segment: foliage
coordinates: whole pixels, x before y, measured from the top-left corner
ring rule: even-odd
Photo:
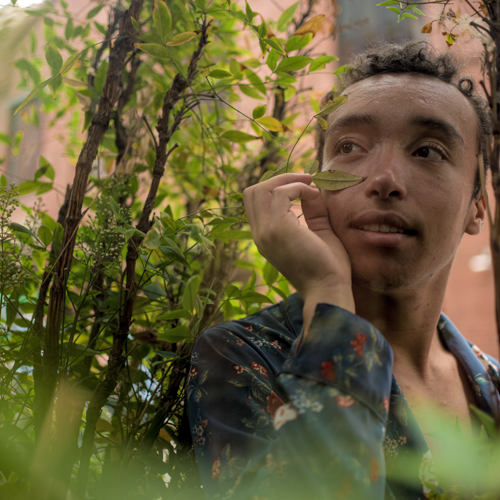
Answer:
[[[397,18],[398,23],[405,19],[417,19],[425,15],[423,11],[417,5],[425,2],[403,2],[396,0],[385,0],[385,1],[378,3],[377,6],[383,6],[389,10],[396,13],[398,17]]]
[[[13,188],[0,176],[0,280],[1,330],[0,497],[14,498],[76,498],[160,498],[180,492],[193,499],[200,490],[192,464],[183,397],[192,342],[210,323],[247,314],[290,291],[289,286],[253,249],[242,210],[241,190],[267,173],[291,168],[287,147],[303,135],[297,111],[310,99],[318,112],[315,96],[303,95],[302,75],[323,69],[334,57],[315,54],[314,48],[326,16],[314,10],[313,1],[297,2],[284,11],[277,22],[267,21],[250,7],[225,0],[122,0],[99,2],[76,19],[65,0],[57,7],[48,3],[27,12],[38,19],[44,36],[32,34],[31,48],[14,64],[27,97],[15,111],[28,123],[39,123],[41,113],[67,128],[65,151],[75,166],[73,182],[55,219],[41,203],[23,207],[24,223],[14,222],[12,213],[22,195],[54,192],[58,158],[41,158],[34,177]],[[293,169],[309,168],[313,160],[311,150],[294,156]],[[2,133],[2,140],[13,150],[24,145]],[[242,98],[253,107],[247,115],[237,109]],[[242,36],[254,49],[242,48]]]

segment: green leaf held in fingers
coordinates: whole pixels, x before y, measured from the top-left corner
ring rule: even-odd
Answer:
[[[330,191],[334,191],[344,189],[355,185],[363,181],[365,177],[360,177],[338,170],[326,170],[313,175],[313,182],[318,188]]]

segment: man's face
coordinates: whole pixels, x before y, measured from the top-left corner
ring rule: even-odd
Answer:
[[[344,191],[324,192],[331,224],[350,256],[353,270],[353,284],[382,290],[417,287],[433,281],[444,286],[456,250],[464,232],[478,233],[484,214],[482,201],[471,199],[477,165],[477,143],[478,119],[470,103],[456,88],[435,78],[413,74],[387,74],[372,77],[356,83],[346,89],[347,100],[330,117],[323,155],[323,169],[344,171],[367,178],[361,183]]]

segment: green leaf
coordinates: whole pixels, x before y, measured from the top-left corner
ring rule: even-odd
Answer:
[[[387,9],[392,11],[397,14],[400,15],[400,10],[396,7],[387,7]]]
[[[259,99],[264,99],[265,97],[255,89],[252,85],[246,84],[239,84],[238,86],[242,93],[252,98]]]
[[[32,193],[36,191],[38,187],[38,181],[29,180],[23,182],[16,187],[17,193],[21,196]]]
[[[11,222],[10,224],[9,222],[9,227],[11,230],[27,234],[33,237],[35,237],[35,236],[30,229],[20,224],[15,222]]]
[[[405,18],[414,19],[418,19],[418,17],[413,14],[407,12],[402,14],[401,15],[401,19],[407,19]]]
[[[81,58],[87,51],[89,49],[84,49],[84,50],[77,52],[73,54],[65,61],[64,62],[62,68],[61,66],[60,74],[64,75],[65,74],[73,67],[77,60]]]
[[[312,61],[312,58],[305,56],[292,56],[283,59],[279,64],[275,72],[284,71],[295,71],[299,70],[303,68]]]
[[[230,130],[224,132],[221,136],[221,138],[231,141],[232,142],[243,143],[261,138],[258,137],[239,130]]]
[[[266,62],[267,65],[271,71],[274,71],[276,67],[278,61],[281,57],[280,53],[274,49],[270,49],[270,50],[267,57]]]
[[[228,230],[224,232],[217,235],[216,239],[223,242],[229,242],[239,240],[252,240],[252,235],[251,231],[235,229],[233,230]]]
[[[338,58],[333,56],[329,56],[325,55],[326,56],[320,56],[314,59],[309,66],[309,72],[318,71],[316,70],[324,69],[326,64],[333,61],[338,60]]]
[[[252,112],[252,116],[254,119],[258,119],[264,116],[265,112],[266,112],[267,106],[265,105],[259,105],[254,108]]]
[[[287,162],[285,162],[282,164],[277,168],[273,170],[269,170],[263,174],[259,180],[259,182],[263,182],[263,181],[283,173],[287,173],[289,169],[289,166]]]
[[[488,435],[491,437],[495,436],[497,432],[497,428],[494,420],[491,416],[473,405],[469,407],[484,427]]]
[[[315,117],[319,124],[322,129],[326,131],[328,128],[328,122],[324,117],[320,115],[316,115]]]
[[[277,23],[277,30],[280,32],[285,32],[290,24],[293,20],[296,10],[298,6],[299,2],[296,2],[289,7],[285,10],[283,12],[280,16]]]
[[[39,169],[35,172],[34,180],[38,180],[39,178],[44,176],[49,179],[53,181],[55,177],[55,171],[53,167],[48,161],[45,157],[41,156],[40,159],[40,165]]]
[[[197,302],[198,293],[201,282],[201,275],[196,275],[189,278],[185,286],[182,297],[182,305],[185,310],[192,313],[195,309]]]
[[[264,303],[271,303],[272,301],[269,297],[263,294],[259,293],[255,291],[246,291],[242,293],[242,295],[238,298],[241,300],[245,300],[246,302],[253,303],[263,304]]]
[[[52,77],[38,84],[30,93],[19,105],[15,110],[14,112],[14,116],[18,114],[25,107],[48,85],[54,80],[54,77]]]
[[[395,0],[388,0],[381,2],[375,5],[378,6],[384,6],[393,5],[397,5],[399,2]]]
[[[151,283],[142,288],[142,289],[144,293],[149,299],[153,300],[157,300],[160,298],[166,296],[165,291],[163,287],[162,287],[157,283]]]
[[[257,13],[253,11],[249,4],[247,0],[245,2],[245,10],[246,16],[248,23],[251,23],[253,19],[257,14]]]
[[[45,56],[46,60],[50,67],[53,76],[57,74],[62,67],[63,63],[63,59],[58,50],[52,45],[48,45],[45,49]]]
[[[53,236],[53,232],[45,225],[41,225],[38,230],[38,237],[42,243],[46,246],[49,246],[52,241]]]
[[[279,273],[275,267],[267,261],[266,261],[263,268],[263,276],[265,283],[269,286],[273,285],[278,278],[279,277]]]
[[[276,38],[277,37],[274,37],[270,38],[265,38],[264,43],[268,45],[272,48],[276,50],[279,54],[284,55],[285,53],[283,49],[282,43],[283,42]]]
[[[186,325],[181,325],[174,328],[166,330],[166,331],[159,334],[158,337],[161,340],[172,342],[177,342],[191,339],[192,335],[191,331],[189,329]]]
[[[207,75],[210,77],[218,79],[224,78],[233,77],[233,74],[227,71],[220,69],[214,69]]]
[[[248,80],[261,94],[266,95],[266,88],[262,80],[256,73],[251,70],[247,68],[247,69],[244,70],[244,74]]]
[[[21,58],[15,62],[15,66],[21,70],[27,72],[29,76],[35,85],[40,83],[41,79],[41,76],[39,71],[35,64],[31,61],[25,58]]]
[[[18,296],[12,295],[7,302],[6,313],[6,319],[7,327],[10,328],[14,322],[17,316],[18,312]]]
[[[290,52],[296,50],[300,50],[309,44],[313,38],[313,34],[309,32],[303,35],[295,35],[290,37],[287,41],[285,45],[285,51]]]
[[[190,31],[186,32],[180,33],[174,36],[171,41],[167,42],[167,44],[165,45],[172,46],[179,46],[189,42],[190,41],[197,36],[196,32],[192,31]]]
[[[352,66],[348,65],[341,65],[336,69],[334,73],[337,75],[345,73],[350,70]]]
[[[0,142],[2,142],[7,145],[10,146],[12,142],[11,138],[8,134],[2,133],[0,133]]]
[[[327,102],[327,104],[321,108],[318,114],[318,115],[322,116],[326,116],[331,113],[335,110],[347,100],[347,96],[343,95],[345,96],[339,96],[335,97],[332,101]]]
[[[275,118],[271,116],[264,116],[255,120],[257,121],[257,122],[269,130],[275,132],[281,132],[285,129],[283,125],[280,121]]]
[[[240,64],[237,60],[233,59],[231,59],[229,63],[229,67],[231,72],[235,78],[240,79],[241,79],[242,75],[242,71],[240,65]]]
[[[156,58],[167,60],[170,60],[171,58],[169,51],[162,45],[157,43],[135,43],[135,47],[144,52]]]
[[[107,4],[103,3],[100,3],[89,11],[86,16],[87,19],[91,19],[95,17],[102,9]]]
[[[188,318],[192,315],[187,310],[183,309],[176,309],[174,310],[167,311],[156,316],[157,321],[158,320],[172,320],[177,319]]]
[[[153,10],[153,24],[156,31],[160,37],[161,41],[165,42],[167,38],[170,34],[172,27],[172,17],[169,9],[164,0],[158,0],[155,2],[155,6]]]
[[[355,185],[363,181],[364,177],[359,177],[348,173],[337,170],[326,170],[313,175],[312,179],[318,188],[330,191],[334,191],[344,189]]]

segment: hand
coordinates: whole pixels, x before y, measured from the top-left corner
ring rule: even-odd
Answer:
[[[352,295],[350,260],[344,247],[331,228],[327,209],[320,191],[315,187],[311,186],[312,176],[308,174],[283,174],[245,189],[244,194],[245,207],[255,243],[261,254],[267,258],[292,284],[302,296],[305,303],[303,316],[311,317],[318,302],[330,302],[354,312],[354,303]],[[301,199],[303,213],[307,226],[299,222],[296,214],[291,210],[292,202],[299,198]]]

